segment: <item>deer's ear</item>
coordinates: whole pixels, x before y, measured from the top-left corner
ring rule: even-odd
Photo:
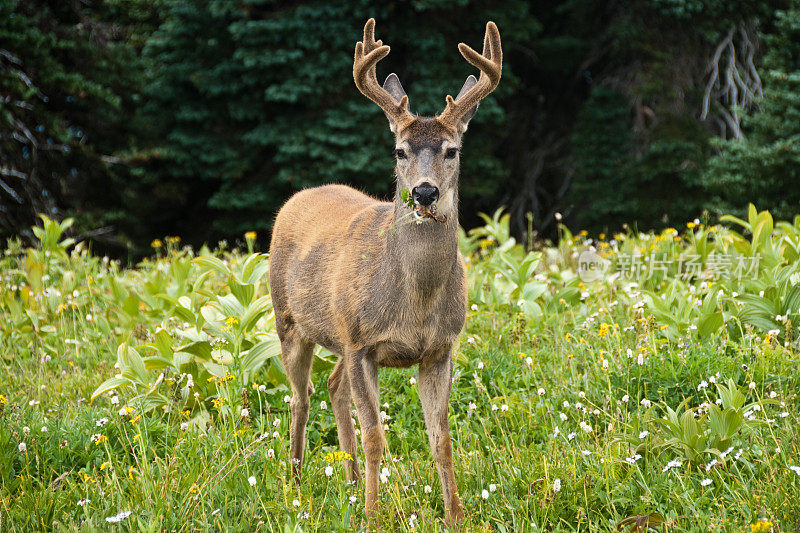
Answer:
[[[477,111],[479,103],[478,102],[460,118],[458,125],[459,132],[463,134],[467,129],[469,121]],[[469,75],[455,99],[457,101],[474,86],[477,84],[477,80],[474,75]]]
[[[383,85],[383,89],[387,91],[395,101],[399,103],[406,94],[398,77],[395,73],[391,73],[386,79]],[[385,114],[389,120],[391,129],[393,133],[396,133],[396,124],[388,114]]]

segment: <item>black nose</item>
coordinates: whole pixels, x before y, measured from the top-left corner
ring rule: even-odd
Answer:
[[[439,191],[437,187],[425,183],[412,189],[412,199],[421,206],[429,206],[439,198]]]

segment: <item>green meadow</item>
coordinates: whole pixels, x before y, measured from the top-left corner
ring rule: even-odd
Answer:
[[[558,243],[524,246],[510,237],[508,217],[498,212],[459,239],[467,263],[470,289],[467,323],[456,351],[450,412],[458,487],[466,510],[465,531],[800,531],[800,401],[800,217],[782,223],[751,206],[747,219],[699,220],[657,233],[573,234],[561,226]],[[346,481],[326,384],[336,356],[321,349],[316,353],[306,456],[300,485],[292,479],[288,448],[289,397],[269,295],[267,255],[258,251],[260,236],[249,232],[237,243],[191,249],[174,236],[153,241],[152,256],[128,268],[64,237],[69,221],[59,224],[43,217],[32,248],[10,239],[0,258],[0,531],[364,531],[363,487]],[[380,371],[380,392],[387,443],[381,478],[380,520],[383,531],[445,531],[441,488],[429,450],[413,369]]]

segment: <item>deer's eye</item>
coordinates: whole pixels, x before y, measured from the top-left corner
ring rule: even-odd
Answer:
[[[406,154],[404,150],[399,148],[393,151],[393,155],[398,159],[406,159]]]
[[[445,153],[445,158],[447,159],[451,159],[455,158],[458,152],[458,149],[453,147],[454,148],[449,148]]]

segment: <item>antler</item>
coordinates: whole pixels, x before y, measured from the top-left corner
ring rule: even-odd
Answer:
[[[502,51],[499,31],[494,22],[488,21],[486,29],[482,54],[478,54],[475,50],[463,43],[459,43],[458,48],[464,58],[471,64],[479,69],[481,73],[477,83],[456,101],[449,94],[446,98],[446,108],[438,118],[439,122],[451,129],[455,129],[460,119],[471,109],[496,88],[500,81],[502,70]]]
[[[356,43],[354,58],[353,75],[355,83],[360,92],[378,105],[397,125],[399,132],[417,118],[408,110],[408,96],[403,96],[399,103],[379,84],[376,75],[376,64],[389,54],[390,47],[383,44],[381,40],[375,41],[374,34],[375,19],[371,17],[366,23],[364,29],[363,40]]]

